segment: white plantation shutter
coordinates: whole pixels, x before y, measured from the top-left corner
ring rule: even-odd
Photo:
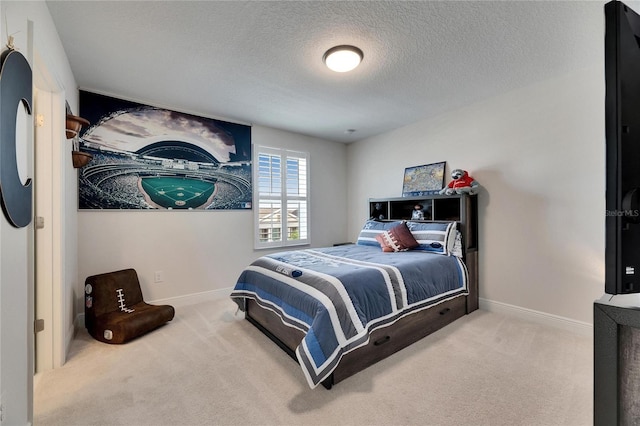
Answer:
[[[262,248],[309,244],[309,226],[308,222],[309,202],[308,198],[309,164],[309,153],[292,151],[281,149],[257,146],[255,150],[256,155],[255,180],[257,187],[255,204],[255,248]]]

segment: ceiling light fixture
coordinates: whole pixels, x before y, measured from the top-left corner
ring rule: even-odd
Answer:
[[[358,47],[347,45],[340,45],[330,49],[323,55],[323,61],[327,66],[330,69],[336,72],[347,72],[353,70],[359,65],[363,58],[363,52]]]

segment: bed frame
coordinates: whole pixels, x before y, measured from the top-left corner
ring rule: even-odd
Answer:
[[[477,235],[477,197],[464,195],[461,198],[461,213],[458,228],[463,235],[463,257],[469,273],[468,282],[469,294],[456,297],[428,308],[403,317],[391,325],[372,331],[369,343],[344,355],[336,368],[329,377],[321,383],[325,388],[330,389],[334,385],[451,323],[457,319],[478,309],[478,258]],[[246,299],[245,318],[273,341],[296,361],[295,349],[306,335],[301,331],[285,325],[273,311],[263,308],[253,300]]]

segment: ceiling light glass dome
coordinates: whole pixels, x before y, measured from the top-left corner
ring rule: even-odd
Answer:
[[[336,72],[347,72],[353,70],[359,65],[363,58],[363,52],[358,48],[354,46],[344,45],[337,46],[330,49],[324,54],[323,59],[328,68]]]

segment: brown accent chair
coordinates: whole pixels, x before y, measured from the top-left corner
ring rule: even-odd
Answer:
[[[124,343],[157,328],[174,318],[175,310],[171,305],[151,305],[144,302],[137,274],[133,268],[91,276],[85,280],[85,326],[90,334],[96,339],[105,343],[118,344]]]

